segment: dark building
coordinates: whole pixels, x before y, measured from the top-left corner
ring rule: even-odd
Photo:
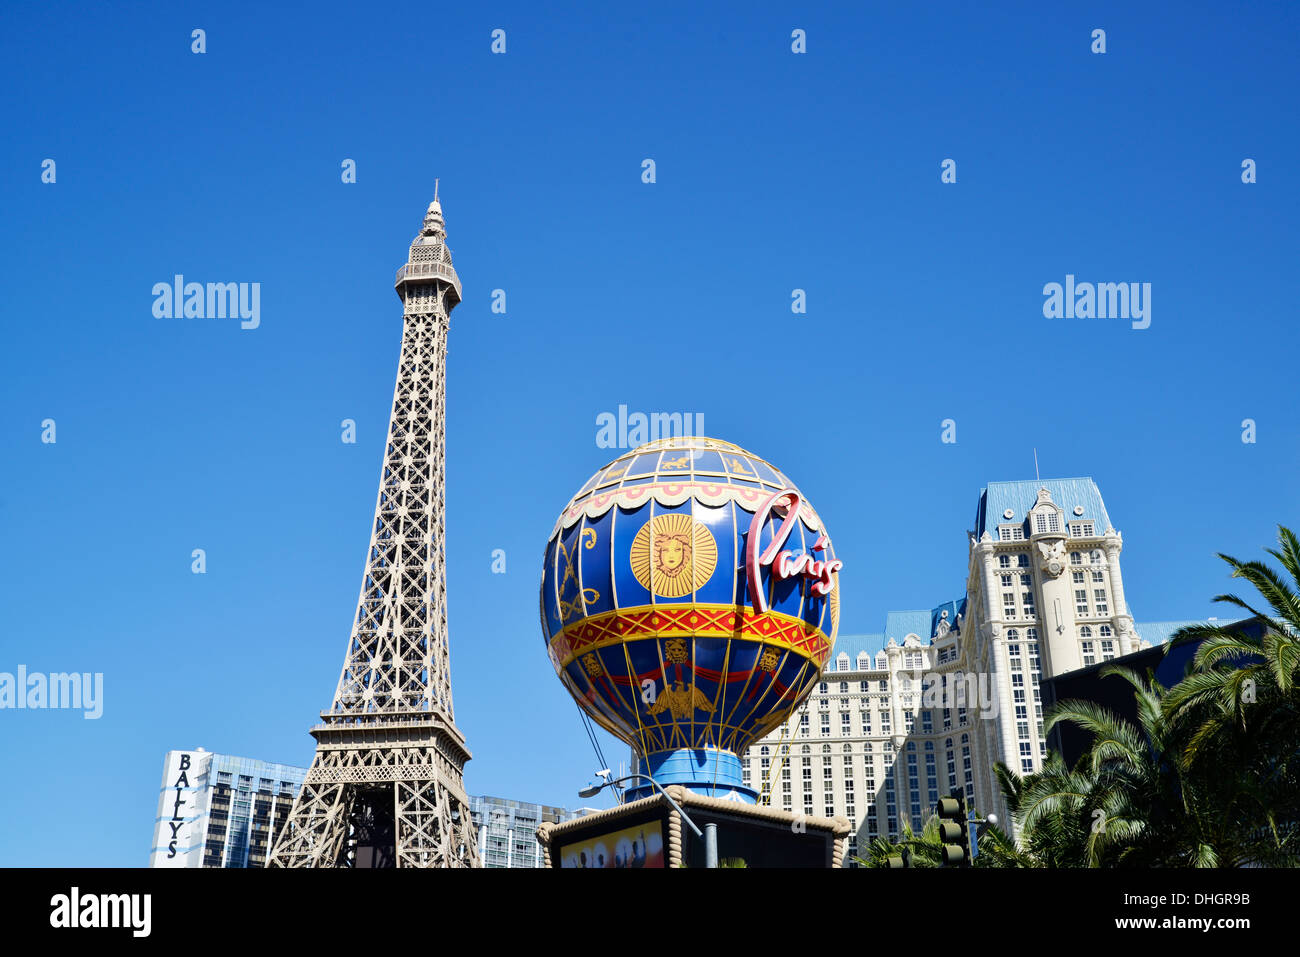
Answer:
[[[1186,675],[1200,642],[1191,642],[1175,646],[1166,640],[1164,643],[1101,663],[1042,680],[1041,687],[1045,713],[1059,701],[1080,700],[1092,702],[1133,723],[1137,723],[1137,704],[1132,686],[1120,676],[1103,677],[1101,673],[1107,667],[1124,666],[1143,676],[1150,672],[1157,683],[1166,688],[1172,687]],[[1069,767],[1075,764],[1091,742],[1091,734],[1070,722],[1059,722],[1048,734],[1048,747],[1061,755]],[[1258,619],[1247,619],[1233,623],[1210,621],[1227,629],[1256,637],[1262,636],[1265,625]],[[1180,624],[1198,624],[1203,622],[1185,622]]]

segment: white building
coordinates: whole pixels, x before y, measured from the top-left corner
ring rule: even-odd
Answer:
[[[981,814],[993,812],[1007,823],[1007,810],[991,769],[996,760],[1023,774],[1039,769],[1046,752],[1039,679],[1133,652],[1165,638],[1184,621],[1135,625],[1126,600],[1119,560],[1123,539],[1113,527],[1095,483],[1089,478],[992,483],[982,490],[970,539],[966,597],[925,610],[888,613],[883,634],[840,635],[820,685],[786,725],[754,744],[742,758],[745,783],[763,792],[761,800],[787,810],[848,817],[854,829],[848,854],[862,853],[872,837],[898,835],[904,822],[919,832],[940,796],[960,791]]]

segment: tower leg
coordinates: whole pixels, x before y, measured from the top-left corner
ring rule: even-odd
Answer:
[[[352,790],[343,784],[315,784],[305,783],[295,803],[269,864],[273,867],[331,867],[340,865],[351,812]]]
[[[395,790],[397,867],[478,867],[475,833],[466,803],[437,781],[394,781]]]

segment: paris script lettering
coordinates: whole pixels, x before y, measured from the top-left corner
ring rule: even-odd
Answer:
[[[827,561],[814,559],[811,552],[825,549],[830,542],[823,531],[807,553],[796,555],[783,548],[798,520],[802,499],[797,491],[787,488],[774,493],[768,499],[755,513],[751,523],[748,538],[746,564],[748,585],[756,613],[762,614],[769,610],[766,593],[760,578],[760,569],[770,565],[774,577],[779,580],[802,576],[814,581],[811,587],[813,594],[824,597],[831,592],[835,584],[834,574],[842,568],[843,562],[837,559]],[[768,546],[759,553],[759,542],[762,528],[773,510],[784,505],[787,513]]]

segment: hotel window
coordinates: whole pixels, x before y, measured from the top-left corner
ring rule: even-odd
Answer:
[[[1082,564],[1082,554],[1076,551],[1070,553],[1070,563],[1074,565]]]
[[[1108,603],[1105,588],[1094,589],[1094,596],[1096,608],[1096,614],[1101,615],[1108,614]]]
[[[1083,657],[1083,664],[1087,666],[1095,664],[1094,643],[1089,640],[1081,641],[1081,646]]]
[[[1036,610],[1032,591],[1026,591],[1022,593],[1022,603],[1024,607],[1026,617],[1036,617]]]
[[[1110,625],[1106,624],[1102,624],[1099,628],[1100,637],[1107,638],[1112,636],[1112,630]]]
[[[1104,579],[1103,572],[1097,568],[1092,571],[1092,581],[1095,583],[1103,583]]]
[[[1088,615],[1088,607],[1086,589],[1075,589],[1076,613],[1080,615]]]
[[[860,717],[862,732],[865,736],[871,734],[871,717],[870,712],[865,710],[860,712]]]
[[[920,669],[924,667],[924,661],[922,652],[916,651],[914,652],[907,652],[905,656],[905,667],[912,669]]]
[[[1012,621],[1016,617],[1015,600],[1014,593],[1007,592],[1003,594],[1003,617]]]
[[[861,652],[857,657],[857,670],[867,670],[870,665],[869,657],[866,652]]]
[[[1012,574],[1004,574],[1000,576],[1001,582],[1003,588],[1012,588]]]
[[[1102,563],[1102,551],[1094,549],[1089,554],[1090,563],[1094,565],[1098,565]]]
[[[1007,568],[1011,567],[1010,556],[1005,554],[999,556],[999,567],[1003,568]]]
[[[828,683],[823,681],[819,686],[819,692],[822,694],[826,694],[828,690]]]
[[[1029,556],[1024,553],[1018,555],[1017,567],[1026,568],[1030,567]]]
[[[1085,580],[1085,573],[1082,571],[1074,571],[1072,574],[1072,580],[1074,584],[1084,584]]]
[[[1114,644],[1112,640],[1101,640],[1101,647],[1103,661],[1108,661],[1115,657]]]
[[[1022,541],[1024,538],[1023,526],[1018,524],[1013,525],[1003,525],[999,526],[999,538],[1003,541]]]
[[[859,684],[859,691],[864,693],[869,691],[869,682],[865,680],[861,680]]]
[[[848,694],[848,682],[840,682],[839,687],[839,694]]]
[[[1020,583],[1022,587],[1029,588],[1032,584],[1032,579],[1030,574],[1026,573],[1022,573],[1020,577]]]
[[[1034,515],[1035,528],[1035,532],[1040,534],[1048,532],[1047,521],[1048,516],[1046,512],[1039,512]]]
[[[881,733],[885,735],[891,734],[891,717],[890,712],[884,710],[881,714]]]
[[[821,725],[824,727],[828,727],[830,723],[830,718],[829,713],[830,712],[826,711],[821,714]]]
[[[887,679],[880,679],[878,683],[878,691],[882,692],[886,692],[888,689],[888,684]]]

